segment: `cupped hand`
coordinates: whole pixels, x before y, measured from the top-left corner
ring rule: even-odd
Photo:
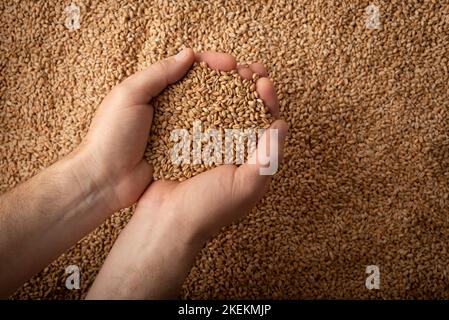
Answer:
[[[258,161],[254,164],[246,163],[240,166],[232,165],[223,165],[208,171],[182,182],[163,180],[159,180],[152,183],[139,200],[138,207],[136,214],[146,216],[141,219],[151,219],[160,220],[159,211],[167,220],[176,221],[185,234],[193,235],[194,239],[202,243],[208,239],[221,228],[242,217],[250,211],[264,194],[271,179],[271,175],[260,175],[261,165]],[[274,149],[279,152],[279,160],[282,159],[283,144],[287,131],[287,125],[284,121],[279,119],[279,104],[273,84],[267,77],[267,72],[264,66],[258,62],[247,66],[237,66],[235,58],[228,54],[205,52],[196,55],[196,60],[206,62],[210,68],[225,71],[237,69],[242,78],[251,79],[254,72],[260,76],[256,83],[256,90],[275,120],[269,128],[278,130],[278,141],[267,141],[269,137],[265,135],[260,138],[259,144],[275,143]]]
[[[150,103],[151,99],[157,95],[168,85],[175,82],[183,77],[194,62],[194,52],[190,49],[185,49],[177,55],[158,62],[126,79],[112,90],[102,102],[93,120],[87,135],[75,153],[84,161],[86,169],[90,172],[93,183],[97,184],[99,189],[103,190],[104,200],[112,212],[135,203],[152,180],[153,168],[144,158],[144,153],[147,143],[153,116],[153,108]]]
[[[140,198],[134,215],[117,240],[95,282],[89,293],[88,298],[166,298],[176,296],[199,250],[209,238],[223,227],[244,216],[254,207],[264,194],[272,177],[260,174],[261,164],[257,160],[254,164],[246,163],[238,167],[234,165],[223,165],[210,170],[182,182],[159,180],[152,183]],[[195,55],[196,61],[205,61],[210,68],[225,71],[236,69],[243,78],[251,78],[254,72],[262,76],[256,82],[256,90],[275,120],[269,128],[278,130],[278,138],[274,141],[269,140],[266,134],[259,139],[258,147],[262,144],[274,143],[281,161],[283,153],[283,145],[287,130],[287,124],[279,118],[279,105],[273,84],[267,77],[267,71],[262,64],[257,63],[246,66],[238,66],[233,56],[221,53],[204,52]]]

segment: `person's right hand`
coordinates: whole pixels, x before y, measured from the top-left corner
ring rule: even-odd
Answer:
[[[239,167],[232,165],[223,165],[200,174],[183,182],[161,180],[153,182],[140,199],[133,217],[118,238],[87,297],[90,298],[123,298],[127,299],[158,298],[166,298],[176,296],[199,250],[209,238],[223,227],[244,216],[254,207],[264,194],[270,181],[270,176],[260,174],[260,163],[254,164],[245,163]],[[279,105],[272,82],[266,78],[266,69],[260,64],[254,64],[248,67],[237,67],[234,57],[226,54],[205,53],[196,55],[196,59],[204,61],[212,68],[228,71],[237,68],[242,77],[249,78],[254,71],[262,76],[255,85],[259,95],[275,118],[279,118]],[[275,144],[281,161],[284,141],[287,131],[287,124],[282,120],[275,120],[269,128],[278,130],[278,140],[269,142]],[[265,134],[258,142],[267,143]]]

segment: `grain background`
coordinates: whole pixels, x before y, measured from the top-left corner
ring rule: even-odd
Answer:
[[[4,192],[32,176],[75,148],[85,134],[97,106],[113,85],[139,69],[186,46],[199,50],[217,50],[234,54],[240,62],[260,61],[266,64],[281,101],[281,112],[290,126],[284,163],[267,196],[246,219],[227,228],[205,246],[183,287],[181,296],[188,299],[203,298],[449,298],[449,220],[449,87],[448,83],[449,31],[449,3],[444,1],[395,0],[372,2],[380,7],[381,30],[370,30],[365,27],[365,9],[371,2],[358,0],[238,1],[74,1],[81,9],[80,30],[69,30],[64,26],[66,1],[7,1],[0,1],[0,192]],[[76,299],[84,296],[114,240],[132,213],[131,207],[116,214],[21,288],[12,298]],[[70,291],[65,288],[65,266],[77,264],[81,270],[81,290]],[[366,265],[379,265],[381,273],[381,289],[368,291],[365,286]]]

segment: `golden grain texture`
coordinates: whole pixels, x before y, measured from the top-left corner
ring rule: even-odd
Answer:
[[[365,26],[365,9],[371,2],[362,0],[324,1],[166,1],[75,1],[81,8],[81,29],[71,32],[64,27],[64,8],[70,2],[44,1],[1,1],[0,6],[0,158],[0,187],[2,193],[32,176],[76,147],[85,134],[95,109],[108,91],[126,76],[186,46],[199,50],[217,50],[234,54],[240,62],[262,61],[266,64],[281,101],[281,112],[290,125],[283,166],[273,181],[266,197],[247,218],[227,228],[204,247],[183,287],[183,298],[448,298],[449,238],[449,88],[448,84],[449,30],[449,4],[441,1],[378,1],[382,30],[368,30]],[[116,214],[20,289],[13,298],[80,298],[85,294],[115,238],[132,213],[132,207]],[[82,290],[69,292],[64,286],[64,268],[71,264],[80,265]],[[381,269],[381,290],[366,290],[365,285],[365,267],[374,264]]]
[[[238,155],[241,149],[243,161],[247,160],[250,153],[248,146],[249,139],[244,138],[245,130],[255,130],[268,128],[272,117],[258,95],[256,88],[257,74],[253,75],[252,79],[242,79],[236,70],[228,72],[209,69],[204,62],[193,66],[182,80],[170,86],[152,101],[154,112],[152,127],[147,150],[145,156],[154,168],[154,179],[166,179],[183,181],[220,164],[225,163],[225,157],[227,150],[233,164],[238,164]],[[175,163],[171,157],[176,144],[183,144],[181,139],[174,139],[171,135],[173,130],[186,130],[189,136],[188,146],[189,154],[187,159],[189,163]],[[240,140],[236,134],[226,145],[225,130],[238,130],[243,134]],[[220,152],[218,159],[211,158],[216,154],[207,151],[207,146],[217,141],[221,146],[216,150]],[[194,126],[197,121],[200,136],[195,140]],[[208,130],[216,130],[217,135],[214,140]],[[193,163],[196,159],[201,160],[199,164]],[[251,146],[255,147],[255,141]],[[182,156],[180,151],[178,157]]]

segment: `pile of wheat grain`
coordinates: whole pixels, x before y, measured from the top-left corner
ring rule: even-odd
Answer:
[[[256,92],[257,73],[253,75],[252,79],[244,79],[234,70],[229,72],[212,70],[204,62],[194,66],[180,82],[170,86],[152,101],[154,108],[154,117],[146,156],[154,168],[154,179],[162,178],[183,181],[220,164],[225,163],[225,155],[229,156],[229,164],[239,164],[238,151],[242,152],[241,162],[247,160],[250,153],[248,146],[248,139],[244,137],[244,130],[256,130],[267,128],[270,123],[271,116]],[[185,130],[188,135],[188,141],[186,151],[189,151],[186,159],[182,158],[182,150],[176,155],[179,159],[174,159],[172,154],[176,146],[184,147],[182,137],[172,136],[174,130]],[[226,130],[239,130],[242,134],[240,140],[237,133],[231,138],[227,155],[224,143],[226,142]],[[208,145],[220,141],[219,156],[215,157],[214,149],[207,153],[206,149]],[[216,129],[216,137],[208,131]],[[188,160],[183,163],[178,163],[174,160]],[[193,139],[199,134],[197,140]]]
[[[205,246],[183,287],[183,298],[449,298],[449,219],[449,18],[449,3],[438,1],[376,1],[381,28],[372,28],[366,23],[369,1],[362,0],[234,1],[107,1],[73,0],[80,8],[80,29],[70,30],[65,27],[67,1],[7,1],[0,2],[0,192],[8,190],[71,151],[80,143],[101,100],[111,88],[126,76],[187,46],[197,51],[214,50],[232,53],[240,63],[263,62],[275,84],[283,116],[290,125],[283,166],[273,180],[268,194],[246,219],[227,228]],[[131,207],[116,214],[15,293],[14,298],[78,298],[83,297],[116,237],[133,212]],[[65,266],[76,264],[81,268],[81,290],[70,291],[65,288]],[[368,290],[365,285],[368,265],[378,265],[381,275],[381,290]]]

